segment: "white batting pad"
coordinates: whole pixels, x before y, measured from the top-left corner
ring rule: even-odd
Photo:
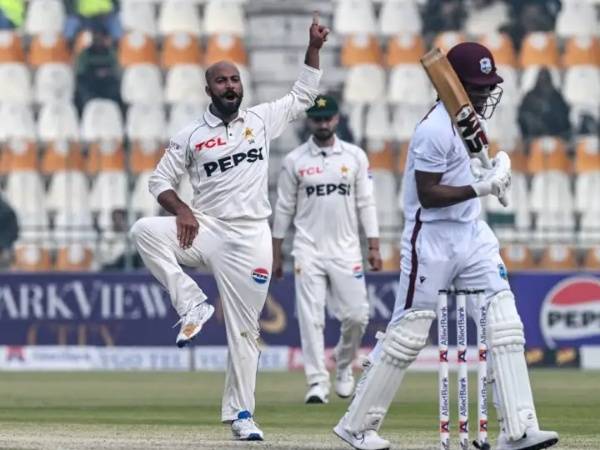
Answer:
[[[509,291],[501,291],[491,299],[488,308],[488,324],[489,344],[492,355],[492,363],[493,379],[496,384],[497,401],[499,410],[500,424],[510,440],[521,439],[528,428],[539,429],[524,353],[524,338],[523,325],[516,309],[514,295]]]
[[[426,344],[431,323],[435,317],[434,311],[408,311],[398,323],[388,329],[386,333],[377,336],[382,342],[382,348],[381,357],[369,368],[365,372],[357,388],[355,396],[346,415],[344,427],[353,434],[367,430],[378,430],[408,367],[416,358]]]

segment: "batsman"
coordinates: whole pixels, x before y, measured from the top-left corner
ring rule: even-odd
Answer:
[[[401,271],[398,294],[391,320],[364,365],[365,369],[348,410],[335,427],[334,432],[354,448],[364,450],[388,449],[391,443],[379,436],[378,431],[407,369],[425,346],[433,319],[438,290],[452,285],[457,289],[483,290],[487,307],[488,343],[492,384],[500,431],[495,450],[534,450],[547,448],[559,442],[557,432],[540,430],[524,355],[524,331],[507,278],[507,272],[499,253],[499,243],[489,226],[479,218],[481,210],[480,197],[492,195],[503,201],[511,179],[509,155],[500,151],[486,170],[473,163],[453,118],[442,102],[438,101],[417,126],[409,147],[407,166],[403,180],[405,225],[401,245]],[[487,48],[477,43],[467,42],[456,45],[448,52],[447,58],[465,90],[480,121],[490,118],[500,99],[502,91],[498,85],[504,80],[497,73],[493,56]],[[479,312],[473,296],[467,306],[471,317],[478,319]]]

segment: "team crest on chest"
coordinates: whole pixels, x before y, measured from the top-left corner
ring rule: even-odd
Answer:
[[[342,165],[341,169],[340,169],[342,177],[345,178],[347,178],[349,174],[349,169],[346,165]]]
[[[246,127],[244,131],[244,138],[251,144],[252,144],[256,141],[254,141],[254,136],[252,128]]]
[[[484,57],[479,61],[480,65],[480,69],[482,73],[487,74],[491,73],[492,69],[492,63],[490,58],[486,57]]]

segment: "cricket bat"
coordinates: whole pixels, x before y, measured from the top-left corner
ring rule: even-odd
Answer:
[[[492,167],[489,156],[489,142],[475,111],[462,84],[447,58],[438,48],[434,48],[424,55],[420,61],[456,127],[464,143],[469,156],[480,160],[484,168],[488,169]],[[507,199],[503,198],[499,201],[506,206]]]

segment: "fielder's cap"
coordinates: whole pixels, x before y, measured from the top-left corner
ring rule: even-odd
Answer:
[[[462,82],[478,86],[492,86],[503,82],[503,78],[496,73],[496,65],[492,53],[484,46],[475,42],[465,42],[456,45],[450,49],[447,55],[448,60]]]
[[[314,105],[306,111],[308,117],[317,118],[327,117],[331,117],[335,115],[339,112],[338,104],[335,98],[331,96],[327,95],[318,95],[315,100]]]

